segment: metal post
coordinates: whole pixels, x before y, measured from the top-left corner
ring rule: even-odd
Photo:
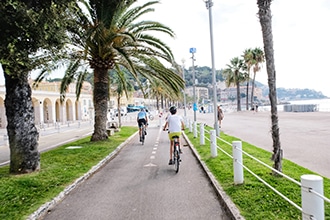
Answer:
[[[216,81],[216,77],[214,61],[214,50],[213,37],[212,12],[211,8],[213,5],[213,4],[212,0],[208,0],[206,1],[205,1],[207,9],[209,10],[209,17],[210,35],[211,51],[212,69],[212,76],[213,92],[214,118],[214,128],[216,131],[216,135],[218,136],[220,135],[218,119],[217,118],[217,94]]]
[[[195,120],[193,123],[193,130],[194,138],[198,137],[197,136],[197,123]]]
[[[213,157],[217,157],[217,148],[216,135],[216,131],[214,130],[210,130],[211,150],[211,156]]]
[[[303,220],[312,219],[311,216],[314,219],[320,220],[324,220],[325,216],[324,209],[324,202],[323,198],[320,197],[311,192],[312,189],[314,191],[321,195],[323,195],[323,178],[319,176],[313,175],[307,174],[309,175],[302,175],[301,178],[301,184],[302,206],[302,212],[303,210],[302,218]]]
[[[189,120],[189,132],[192,132],[193,131],[192,126],[191,120]]]
[[[244,180],[243,170],[243,166],[241,164],[243,163],[242,150],[242,142],[240,141],[233,141],[232,144],[233,152],[233,156],[234,174],[234,184],[243,184]]]
[[[195,75],[194,60],[195,60],[194,57],[194,53],[196,52],[196,48],[190,48],[190,53],[192,53],[192,63],[193,79],[193,103],[194,101],[193,105],[194,117],[194,122],[196,122],[196,111],[198,110],[196,101],[195,86]]]
[[[205,136],[204,127],[204,123],[200,123],[200,145],[205,145]]]
[[[186,107],[186,100],[185,87],[183,90],[184,104],[184,117],[188,116],[187,115],[186,110],[187,105]],[[184,58],[182,61],[182,75],[184,82],[185,80],[185,75],[184,70],[185,72],[184,67]]]

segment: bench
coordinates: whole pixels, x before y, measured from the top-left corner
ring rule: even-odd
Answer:
[[[109,136],[112,136],[114,133],[119,131],[120,130],[118,124],[118,122],[114,121],[108,121],[107,124],[107,132]]]

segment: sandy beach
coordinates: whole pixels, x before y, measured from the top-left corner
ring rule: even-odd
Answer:
[[[280,138],[281,146],[283,150],[283,157],[311,170],[323,176],[330,178],[330,112],[278,112],[279,120]],[[266,111],[261,112],[245,111],[239,112],[225,113],[225,117],[223,121],[221,130],[225,133],[239,138],[249,143],[266,150],[272,152],[271,123],[270,112]],[[213,127],[214,119],[213,113],[204,113],[197,112],[197,121],[202,121]],[[193,111],[187,111],[187,116],[193,121]],[[285,166],[283,169],[285,173]]]

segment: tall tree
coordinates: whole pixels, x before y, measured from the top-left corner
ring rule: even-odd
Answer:
[[[274,168],[279,171],[282,171],[282,155],[283,155],[281,147],[280,140],[278,120],[277,104],[276,83],[276,75],[274,59],[273,39],[272,30],[272,19],[271,8],[270,8],[272,0],[257,0],[258,9],[258,14],[262,30],[264,48],[266,63],[268,79],[269,92],[269,96],[271,107],[271,119],[272,125],[271,129],[273,142],[273,152],[272,159],[274,162]]]
[[[173,37],[174,33],[170,28],[158,22],[140,19],[145,14],[155,10],[150,7],[160,1],[154,1],[148,2],[141,6],[133,6],[134,0],[120,1],[98,0],[90,0],[89,2],[83,1],[86,10],[78,14],[77,22],[78,32],[75,28],[71,33],[73,45],[76,51],[72,54],[73,62],[87,64],[89,68],[93,69],[94,81],[94,87],[93,92],[95,113],[94,132],[92,136],[91,141],[103,140],[108,138],[106,130],[107,113],[109,96],[109,82],[108,71],[117,66],[127,69],[137,80],[139,75],[157,78],[161,80],[172,88],[172,91],[179,92],[184,83],[181,77],[165,68],[163,64],[157,59],[161,59],[171,64],[174,59],[170,48],[163,42],[159,39],[151,35],[151,33],[162,33]],[[75,74],[67,74],[73,76]]]
[[[226,84],[228,87],[232,84],[234,84],[236,86],[237,90],[237,111],[241,111],[241,102],[240,87],[240,83],[245,81],[246,79],[246,67],[243,59],[237,58],[239,57],[234,57],[234,58],[230,60],[230,64],[227,64],[227,68],[224,70],[224,74],[226,78]]]
[[[255,82],[256,74],[259,70],[260,72],[261,66],[260,66],[265,60],[264,53],[262,49],[258,48],[256,48],[252,50],[253,58],[253,77],[252,82],[251,99],[251,108],[253,107],[254,103],[254,94]]]
[[[133,91],[134,88],[132,82],[128,79],[130,78],[123,76],[126,74],[120,69],[115,69],[115,74],[113,74],[112,81],[113,86],[115,86],[116,97],[117,101],[118,122],[120,124],[117,126],[121,127],[121,113],[122,113],[120,101],[124,94],[126,95],[126,98],[128,98],[128,92]]]
[[[0,52],[0,62],[4,71],[6,93],[5,104],[7,120],[7,132],[9,137],[10,157],[10,172],[15,174],[28,173],[39,169],[40,165],[40,156],[38,150],[38,138],[39,134],[35,125],[34,114],[31,95],[31,89],[28,80],[30,71],[53,59],[63,47],[66,37],[65,31],[69,24],[68,10],[73,9],[69,4],[72,0],[46,0],[42,1],[32,0],[2,0],[0,3],[0,31],[1,35]]]

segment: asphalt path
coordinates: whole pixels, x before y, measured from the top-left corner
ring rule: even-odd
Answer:
[[[168,165],[169,155],[169,142],[167,133],[161,130],[158,121],[154,120],[150,125],[148,129],[148,134],[144,145],[141,144],[136,136],[124,147],[116,157],[109,162],[90,178],[65,197],[63,201],[48,212],[44,219],[50,220],[55,219],[68,219],[72,220],[79,219],[132,219],[137,220],[141,219],[145,220],[164,219],[168,220],[175,219],[228,219],[224,213],[214,190],[197,160],[193,155],[189,147],[183,147],[182,161],[179,173],[176,173],[173,165]]]
[[[283,157],[297,164],[328,178],[330,178],[330,171],[329,167],[330,161],[330,112],[278,112],[280,139],[281,147],[283,150]],[[227,134],[238,138],[244,141],[271,152],[273,148],[273,144],[271,134],[271,113],[268,111],[257,112],[249,111],[244,111],[240,112],[225,112],[225,116],[223,121],[221,130]],[[197,122],[203,122],[213,127],[214,121],[213,113],[197,113]],[[190,120],[193,120],[193,111],[187,111],[187,115]],[[285,173],[285,166],[282,171]]]

